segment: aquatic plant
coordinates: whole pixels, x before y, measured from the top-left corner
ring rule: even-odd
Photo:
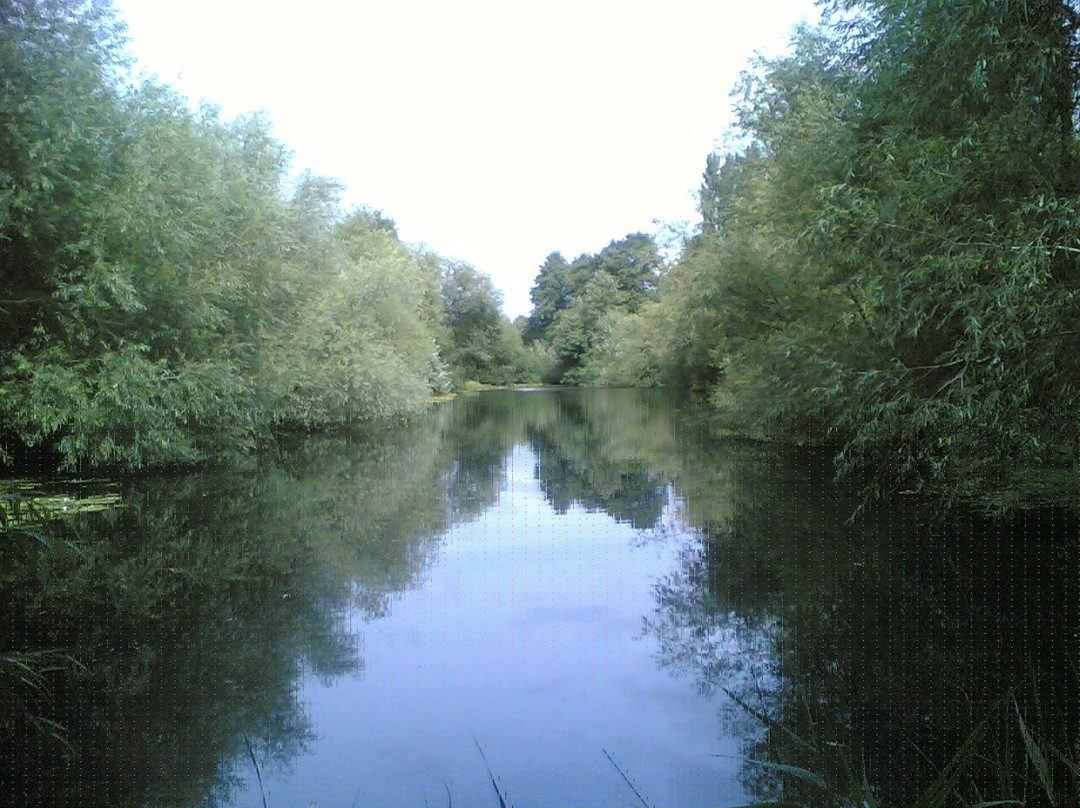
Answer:
[[[754,709],[752,716],[777,732],[795,739],[802,748],[810,751],[814,762],[809,767],[768,760],[744,759],[746,765],[758,767],[774,775],[785,800],[755,803],[741,808],[790,806],[844,808],[940,808],[953,805],[980,808],[995,806],[1074,806],[1080,804],[1080,757],[1077,753],[1078,738],[1052,740],[1054,720],[1041,712],[1036,694],[1033,703],[1034,719],[1042,723],[1033,730],[1015,693],[1010,692],[972,729],[957,750],[912,803],[898,803],[881,794],[870,780],[863,760],[857,766],[849,745],[812,736],[800,737],[789,727]],[[998,784],[992,793],[973,770],[977,763],[994,771]],[[911,738],[897,738],[896,744],[915,745]],[[750,710],[749,705],[739,703],[740,708]]]

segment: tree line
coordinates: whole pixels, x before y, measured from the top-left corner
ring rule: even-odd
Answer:
[[[868,493],[930,489],[952,495],[1040,481],[1058,490],[1073,484],[1078,443],[1080,196],[1077,132],[1080,13],[1068,0],[828,0],[822,25],[798,29],[785,56],[752,62],[735,91],[734,146],[708,156],[699,198],[702,222],[674,261],[665,261],[652,238],[639,232],[572,260],[553,252],[539,268],[529,316],[511,324],[501,315],[499,291],[477,269],[401,243],[393,221],[373,209],[342,210],[339,184],[323,177],[290,174],[289,155],[260,114],[225,121],[211,105],[194,110],[168,86],[133,80],[121,27],[107,2],[0,0],[0,461],[18,465],[37,452],[66,467],[190,462],[257,445],[277,428],[322,426],[407,413],[439,393],[477,381],[681,386],[697,390],[740,432],[835,446],[841,470]]]
[[[950,496],[1043,483],[1056,490],[1075,490],[1080,384],[1080,184],[1077,127],[1080,16],[1075,3],[1058,0],[954,2],[950,0],[830,0],[821,26],[799,28],[786,55],[753,62],[734,91],[737,146],[709,155],[699,198],[702,223],[673,264],[662,268],[632,304],[618,298],[623,286],[597,269],[576,276],[557,255],[549,258],[536,283],[526,337],[548,341],[568,367],[562,379],[604,383],[680,385],[700,390],[733,426],[747,433],[833,445],[842,471],[870,495],[899,490],[932,491]],[[573,294],[560,296],[559,278],[576,277]]]
[[[107,2],[75,3],[64,0],[0,0],[0,461],[9,465],[136,467],[197,461],[256,446],[275,429],[318,427],[406,413],[424,405],[431,396],[472,382],[503,383],[532,377],[535,362],[502,312],[500,294],[488,278],[471,267],[401,243],[393,221],[376,210],[343,210],[340,184],[321,176],[291,174],[288,150],[271,136],[269,120],[258,114],[227,121],[209,104],[195,110],[169,86],[133,79],[121,23]]]

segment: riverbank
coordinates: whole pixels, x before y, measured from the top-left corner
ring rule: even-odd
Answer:
[[[1071,746],[1080,718],[1077,515],[1044,507],[993,520],[959,505],[945,517],[911,494],[867,506],[851,521],[859,497],[835,481],[827,453],[717,435],[666,391],[561,389],[471,394],[365,434],[295,435],[276,452],[241,463],[127,478],[115,489],[42,488],[56,519],[0,527],[0,601],[9,604],[0,635],[0,719],[12,743],[0,782],[0,802],[81,806],[259,803],[253,756],[269,793],[289,803],[347,804],[377,764],[386,791],[364,793],[369,804],[391,808],[445,799],[444,779],[458,802],[497,803],[472,739],[481,738],[502,788],[519,805],[622,804],[631,792],[601,750],[609,751],[651,805],[859,802],[905,808],[929,793],[957,803],[1014,799],[1043,805],[1042,761],[1057,805],[1070,803]],[[416,772],[417,738],[423,738],[427,778]],[[685,790],[669,793],[673,770]]]

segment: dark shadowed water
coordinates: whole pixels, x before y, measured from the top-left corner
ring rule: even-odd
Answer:
[[[74,517],[40,538],[9,540],[0,582],[10,618],[0,629],[1,725],[10,739],[0,761],[0,805],[300,807],[499,806],[500,796],[513,806],[726,806],[779,798],[826,805],[857,774],[885,804],[911,804],[982,722],[980,754],[964,767],[962,785],[985,796],[1003,768],[991,758],[1025,742],[1009,711],[1047,748],[1077,744],[1077,527],[1071,514],[1045,510],[1003,523],[965,514],[944,519],[908,497],[850,518],[860,503],[834,484],[827,457],[719,438],[663,391],[538,391],[488,393],[443,404],[414,421],[369,435],[291,440],[247,467],[126,481],[122,507]]]

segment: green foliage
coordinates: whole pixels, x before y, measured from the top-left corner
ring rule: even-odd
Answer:
[[[377,218],[361,211],[347,218],[335,231],[334,248],[328,253],[323,282],[311,290],[294,324],[278,336],[279,362],[267,369],[269,387],[277,396],[271,407],[277,421],[304,424],[327,424],[359,418],[384,417],[419,407],[426,401],[440,364],[431,323],[426,320],[421,306],[431,281],[427,265],[397,240],[396,235]]]
[[[487,383],[500,383],[509,358],[505,350],[501,296],[488,278],[469,265],[450,261],[444,268],[442,283],[442,297],[445,308],[448,330],[447,359],[462,381],[471,380]]]
[[[559,252],[553,252],[546,258],[539,271],[530,293],[533,308],[526,323],[523,334],[525,341],[531,343],[544,338],[557,313],[568,306],[573,293],[574,285],[571,278],[570,265]]]
[[[557,361],[559,379],[562,383],[573,384],[591,383],[594,379],[584,365],[587,357],[601,349],[602,345],[609,340],[612,327],[611,317],[618,309],[611,306],[618,293],[618,287],[615,278],[605,271],[599,269],[590,279],[568,307],[558,312],[549,331],[549,339]]]
[[[856,395],[840,423],[851,437],[843,454],[848,469],[864,470],[872,446],[888,445],[900,471],[898,483],[918,487],[933,481],[961,493],[969,482],[1000,485],[1002,467],[1011,461],[1031,465],[1075,463],[1076,362],[1066,336],[1075,329],[1077,187],[1074,169],[1077,143],[1073,126],[1077,17],[1066,3],[964,7],[927,2],[917,18],[908,18],[902,3],[873,6],[878,24],[859,38],[858,63],[881,78],[867,87],[855,159],[861,187],[822,219],[849,223],[849,235],[836,243],[850,267],[858,261],[878,269],[872,285],[866,282],[891,362],[849,385]],[[950,97],[945,109],[928,110],[928,98]],[[927,71],[901,68],[917,55]],[[875,486],[894,484],[896,477],[877,477]]]
[[[832,3],[829,28],[799,30],[789,55],[754,63],[735,95],[743,150],[708,157],[701,197],[702,227],[661,282],[659,299],[641,312],[640,330],[623,330],[612,373],[623,378],[656,379],[707,390],[734,425],[753,434],[830,443],[838,448],[842,469],[872,494],[895,489],[930,489],[952,496],[988,491],[1006,484],[1010,464],[1075,469],[1078,361],[1075,350],[1080,194],[1075,123],[1080,17],[1069,2],[953,4],[939,0]]]
[[[470,384],[493,385],[508,385],[518,383],[538,383],[551,364],[551,354],[543,344],[534,342],[526,346],[523,339],[524,322],[512,324],[501,311],[502,297],[489,278],[471,266],[460,262],[443,261],[441,290],[444,322],[441,342],[442,352],[450,368],[453,384],[456,389],[466,389]]]
[[[270,123],[258,115],[226,121],[209,105],[196,111],[166,86],[130,83],[120,30],[107,3],[80,4],[49,0],[31,0],[6,7],[0,41],[0,342],[0,461],[35,448],[54,449],[65,467],[189,462],[252,448],[276,425],[312,426],[391,416],[416,409],[451,383],[444,351],[468,352],[467,342],[490,342],[491,366],[510,366],[517,332],[503,326],[496,294],[487,281],[485,304],[496,319],[476,324],[475,336],[458,327],[449,338],[439,259],[401,244],[393,221],[376,210],[341,213],[338,183],[309,175],[290,182],[287,150],[270,136]]]
[[[591,384],[612,375],[606,368],[614,361],[612,352],[618,350],[612,337],[618,325],[627,314],[635,314],[654,297],[662,263],[655,242],[646,234],[634,233],[611,243],[596,255],[584,254],[568,264],[560,253],[551,253],[542,266],[531,291],[534,307],[522,333],[526,343],[544,342],[552,349],[556,361],[546,374],[548,381],[570,384]]]
[[[591,260],[591,275],[586,282],[586,286],[598,273],[606,273],[614,280],[616,289],[613,299],[614,303],[632,313],[637,311],[655,290],[662,263],[656,244],[650,236],[638,232],[629,234],[619,241],[613,241]]]

